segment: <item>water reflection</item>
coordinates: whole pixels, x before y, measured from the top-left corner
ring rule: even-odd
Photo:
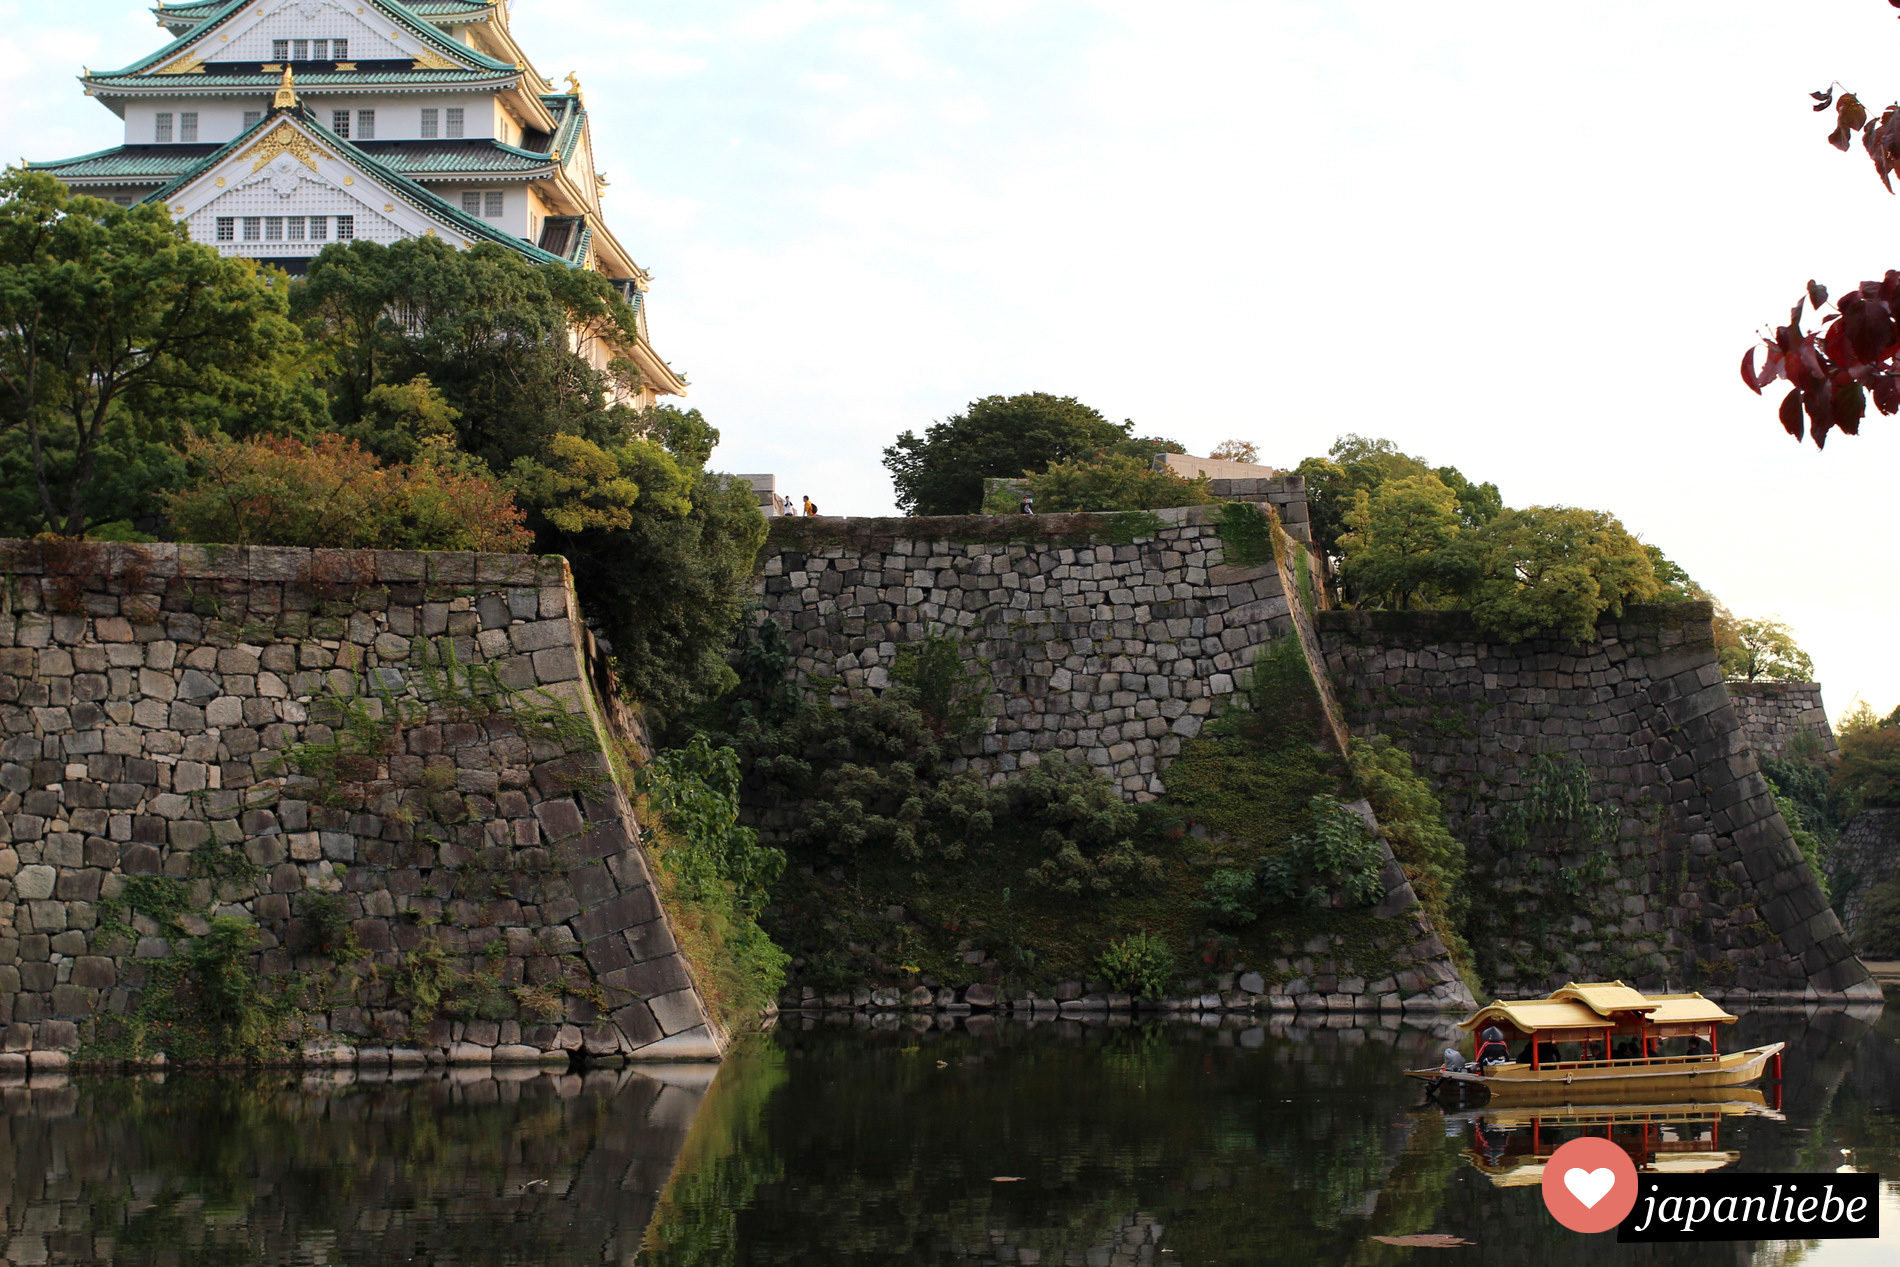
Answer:
[[[632,1259],[710,1081],[711,1070],[691,1067],[652,1075],[628,1072],[573,1076],[475,1071],[360,1081],[345,1076],[172,1077],[168,1079],[60,1079],[0,1088],[0,1202],[7,1230],[0,1258],[15,1263],[235,1264],[428,1262],[473,1264],[626,1262]]]
[[[1620,1246],[1563,1232],[1546,1217],[1532,1172],[1561,1136],[1605,1131],[1649,1165],[1814,1171],[1845,1165],[1900,1175],[1900,1024],[1894,1016],[1754,1014],[1741,1022],[1748,1042],[1790,1042],[1782,1101],[1728,1093],[1725,1104],[1601,1112],[1549,1109],[1446,1114],[1398,1075],[1441,1047],[1445,1029],[1397,1022],[1092,1028],[1069,1022],[1036,1025],[795,1022],[711,1072],[428,1077],[408,1082],[354,1083],[298,1078],[75,1081],[0,1089],[0,1256],[14,1262],[237,1263],[433,1263],[850,1264],[1391,1264],[1446,1255],[1465,1263],[1819,1264],[1890,1261],[1900,1237],[1900,1189],[1889,1187],[1887,1244]],[[1451,1233],[1474,1243],[1456,1250],[1409,1249],[1372,1238]]]

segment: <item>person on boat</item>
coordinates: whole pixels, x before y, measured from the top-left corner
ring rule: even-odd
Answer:
[[[1465,1064],[1462,1054],[1456,1046],[1449,1046],[1444,1050],[1443,1057],[1442,1071],[1451,1072],[1464,1072]]]
[[[1495,1025],[1489,1025],[1479,1035],[1480,1040],[1475,1055],[1480,1071],[1491,1064],[1508,1062],[1510,1058],[1503,1034]]]

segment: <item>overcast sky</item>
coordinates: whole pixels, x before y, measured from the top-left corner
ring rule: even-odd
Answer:
[[[1812,274],[1838,289],[1900,265],[1900,202],[1883,192],[1863,156],[1833,152],[1805,94],[1838,78],[1876,109],[1900,94],[1900,23],[1883,0],[1602,0],[1590,5],[1372,0],[965,0],[902,4],[865,0],[516,0],[512,25],[545,75],[577,70],[587,91],[614,230],[656,277],[650,321],[658,350],[694,381],[692,400],[723,430],[722,467],[779,474],[781,491],[811,495],[827,513],[878,514],[893,506],[881,448],[984,395],[1039,390],[1071,395],[1201,452],[1229,436],[1256,441],[1265,461],[1291,465],[1355,430],[1499,484],[1508,503],[1605,507],[1742,613],[1787,618],[1813,653],[1834,714],[1859,694],[1884,713],[1900,704],[1895,513],[1900,484],[1900,420],[1878,420],[1820,454],[1789,439],[1735,373],[1743,349]],[[80,67],[113,68],[155,49],[164,37],[135,0],[0,1],[0,107],[18,152],[56,158],[118,143],[120,122],[73,83]]]

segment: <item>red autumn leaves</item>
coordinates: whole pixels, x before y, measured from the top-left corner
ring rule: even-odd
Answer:
[[[1779,411],[1783,427],[1798,440],[1805,434],[1821,447],[1829,431],[1836,428],[1849,435],[1857,434],[1870,397],[1881,415],[1900,413],[1900,320],[1900,271],[1890,270],[1882,280],[1865,282],[1840,297],[1818,331],[1805,332],[1800,328],[1804,303],[1811,302],[1818,313],[1827,300],[1827,289],[1810,280],[1807,295],[1795,305],[1788,324],[1777,328],[1772,339],[1765,340],[1767,355],[1761,367],[1756,369],[1756,349],[1750,348],[1741,365],[1742,380],[1757,394],[1779,378],[1792,386]]]
[[[1798,440],[1810,438],[1821,448],[1831,430],[1856,435],[1870,400],[1883,416],[1900,412],[1900,271],[1888,271],[1882,280],[1865,282],[1837,299],[1833,312],[1821,316],[1829,295],[1825,287],[1809,280],[1806,294],[1794,307],[1789,322],[1764,341],[1767,356],[1758,371],[1753,347],[1742,360],[1741,373],[1745,384],[1759,395],[1767,385],[1784,378],[1792,388],[1780,405],[1779,416],[1784,429]],[[1827,140],[1846,153],[1856,132],[1885,187],[1894,193],[1892,176],[1900,170],[1900,105],[1891,106],[1873,121],[1855,94],[1843,92],[1836,100],[1833,87],[1811,94],[1817,113],[1835,108],[1837,125]],[[1811,304],[1823,327],[1810,333],[1800,328],[1804,304]],[[1888,0],[1899,9],[1900,0]]]

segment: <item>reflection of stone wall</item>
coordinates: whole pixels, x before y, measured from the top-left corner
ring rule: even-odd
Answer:
[[[1508,970],[1514,922],[1528,950],[1555,944],[1571,958],[1550,980],[1516,980],[1518,990],[1561,984],[1567,975],[1626,977],[1647,988],[1692,985],[1736,997],[1750,993],[1879,997],[1780,816],[1744,738],[1716,661],[1707,603],[1633,609],[1588,645],[1492,643],[1461,613],[1321,613],[1317,620],[1329,663],[1355,728],[1393,734],[1440,786],[1453,831],[1469,848],[1474,876],[1492,888],[1473,897],[1476,914],[1495,916]],[[1589,893],[1596,916],[1577,927],[1544,878],[1526,872],[1520,859],[1492,848],[1490,827],[1499,803],[1517,795],[1531,757],[1544,753],[1575,756],[1589,769],[1599,796],[1623,811],[1610,879]],[[1563,917],[1561,927],[1537,922],[1546,908]]]
[[[1834,852],[1832,882],[1836,903],[1849,936],[1858,943],[1864,931],[1861,926],[1869,897],[1875,888],[1900,878],[1900,809],[1868,809],[1856,816],[1841,837]]]
[[[0,1117],[0,1261],[18,1264],[128,1262],[538,1263],[572,1265],[633,1262],[705,1094],[705,1079],[658,1080],[630,1070],[561,1076],[522,1071],[455,1070],[443,1076],[155,1080],[49,1079],[5,1088]]]
[[[66,547],[10,542],[0,557],[8,588],[0,635],[0,1071],[31,1049],[35,1065],[57,1067],[95,1018],[130,1011],[173,939],[126,895],[168,883],[190,894],[183,931],[198,935],[211,908],[252,919],[262,934],[259,970],[269,978],[316,973],[337,989],[306,1021],[335,1059],[425,1058],[482,1061],[575,1051],[675,1059],[717,1056],[719,1046],[653,892],[632,812],[603,756],[610,728],[584,678],[602,676],[560,558],[178,546]],[[435,949],[464,981],[463,1002],[430,1019],[403,986],[406,964]],[[352,938],[366,957],[346,970],[321,950],[325,929]],[[133,938],[103,936],[115,916]]]
[[[1760,761],[1793,756],[1820,758],[1835,756],[1839,750],[1822,702],[1822,689],[1819,683],[1728,682],[1727,687],[1745,742]]]

